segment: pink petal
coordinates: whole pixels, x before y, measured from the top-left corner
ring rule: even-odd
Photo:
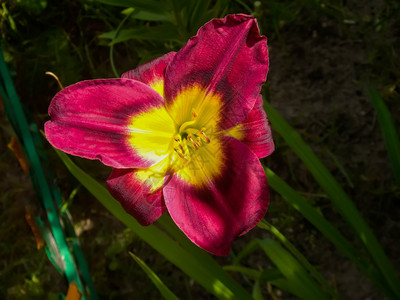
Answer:
[[[128,79],[101,79],[80,82],[63,89],[53,99],[49,107],[49,114],[52,120],[45,123],[45,134],[50,143],[55,147],[70,154],[90,159],[97,159],[107,165],[118,168],[139,167],[147,167],[157,162],[156,158],[136,151],[128,139],[133,137],[128,126],[133,117],[155,108],[164,107],[163,98],[152,89],[140,82]]]
[[[145,83],[146,85],[150,85],[159,80],[164,80],[164,75],[166,66],[167,66],[174,56],[175,56],[176,52],[170,52],[160,57],[155,59],[154,59],[140,66],[133,70],[124,73],[121,77],[124,78],[133,79]]]
[[[223,19],[214,19],[200,28],[196,36],[191,38],[188,42],[175,56],[167,67],[165,75],[165,96],[167,108],[171,106],[178,94],[188,88],[199,85],[208,91],[221,96],[223,104],[220,129],[229,129],[244,119],[253,107],[262,85],[266,79],[268,68],[268,55],[266,37],[260,36],[257,23],[253,16],[237,14],[227,16]]]
[[[178,226],[188,237],[193,242],[205,250],[217,255],[227,255],[230,251],[231,244],[235,237],[245,233],[256,225],[265,214],[269,201],[269,196],[266,177],[263,169],[256,155],[243,143],[231,137],[221,137],[224,148],[225,161],[219,177],[210,181],[206,187],[200,188],[179,179],[177,175],[172,176],[163,189],[165,202],[170,215]]]
[[[247,116],[240,124],[240,130],[243,136],[240,140],[244,143],[260,158],[266,157],[271,154],[274,150],[274,144],[272,136],[271,128],[268,121],[267,116],[263,108],[263,100],[260,94],[257,99],[256,103],[254,107]]]
[[[152,224],[159,218],[166,209],[162,194],[162,188],[152,192],[151,189],[152,186],[151,177],[144,180],[137,176],[136,169],[114,169],[107,181],[108,188],[113,197],[117,199],[128,213],[135,217],[139,223],[145,226]]]

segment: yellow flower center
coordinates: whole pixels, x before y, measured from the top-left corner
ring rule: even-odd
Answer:
[[[142,156],[154,161],[154,165],[143,172],[143,176],[149,176],[150,172],[158,173],[174,173],[182,180],[196,186],[201,187],[221,174],[221,169],[224,162],[221,141],[217,132],[220,119],[220,113],[222,106],[222,101],[218,95],[208,92],[200,86],[193,86],[182,91],[168,107],[155,108],[136,116],[132,118],[129,128],[130,133],[129,144]]]
[[[196,150],[201,147],[202,147],[211,142],[209,138],[205,132],[205,127],[200,130],[192,128],[188,128],[187,130],[179,134],[174,137],[174,144],[173,148],[176,153],[183,159],[188,159],[188,152],[184,149]]]
[[[210,139],[206,133],[206,128],[197,129],[196,124],[198,120],[198,117],[194,110],[192,110],[193,119],[185,122],[179,127],[178,132],[174,137],[173,149],[177,153],[180,158],[188,160],[190,159],[190,152],[194,151],[203,146],[210,143]]]

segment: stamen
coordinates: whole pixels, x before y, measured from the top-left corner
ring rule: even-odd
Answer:
[[[210,143],[210,139],[208,137],[205,133],[204,131],[206,130],[204,128],[200,130],[200,133],[204,136],[206,143]]]
[[[198,149],[198,147],[194,140],[193,139],[191,135],[190,134],[187,138],[193,145],[195,149]]]
[[[179,143],[179,147],[182,152],[182,154],[186,154],[185,153],[183,146],[180,144]]]
[[[182,152],[181,154],[177,148],[174,148],[174,150],[181,158],[186,159],[183,155]]]
[[[196,143],[199,147],[203,146],[203,143],[201,138],[199,137],[196,138]]]
[[[49,75],[53,77],[57,82],[61,90],[63,89],[63,86],[60,81],[58,77],[52,72],[45,72],[46,75]]]

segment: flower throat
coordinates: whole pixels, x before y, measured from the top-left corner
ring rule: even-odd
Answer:
[[[197,129],[195,125],[197,121],[197,115],[193,110],[192,112],[193,120],[185,122],[179,127],[178,134],[174,138],[174,151],[182,158],[188,160],[187,151],[192,150],[196,150],[201,147],[202,147],[206,144],[210,144],[210,140],[206,133],[206,128]]]

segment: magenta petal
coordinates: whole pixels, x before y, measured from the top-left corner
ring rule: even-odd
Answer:
[[[130,132],[128,126],[133,117],[141,113],[164,105],[162,97],[152,89],[140,82],[128,79],[101,79],[80,82],[65,88],[54,97],[49,108],[50,121],[45,123],[45,133],[48,140],[53,146],[70,154],[90,159],[97,159],[110,166],[118,168],[141,167],[148,167],[156,162],[152,159],[136,152],[129,141]]]
[[[150,192],[151,185],[151,181],[143,180],[140,179],[134,169],[114,169],[107,181],[107,186],[113,197],[117,199],[128,213],[135,217],[139,223],[145,226],[152,224],[159,218],[166,209],[162,195],[162,189],[159,189],[153,192]]]
[[[174,56],[175,56],[176,52],[170,52],[160,57],[155,59],[154,59],[140,66],[133,70],[124,73],[121,77],[124,78],[132,79],[140,81],[148,85],[152,85],[156,81],[160,80],[164,80],[164,75],[166,66],[167,66]]]
[[[274,150],[274,144],[272,136],[271,128],[268,121],[267,116],[264,110],[263,105],[263,100],[260,94],[254,107],[247,116],[241,123],[241,133],[243,134],[243,138],[240,140],[244,143],[260,158],[264,158],[271,154]]]
[[[167,208],[171,216],[180,229],[196,244],[205,250],[217,255],[227,255],[230,251],[231,244],[235,237],[245,233],[256,225],[265,214],[269,201],[269,196],[266,177],[263,169],[256,155],[243,143],[231,137],[222,137],[226,159],[220,176],[203,188],[195,187],[181,180],[174,174],[164,188],[164,197]]]
[[[257,23],[253,16],[237,14],[227,16],[223,19],[214,19],[200,28],[196,36],[191,38],[188,42],[175,56],[167,67],[165,77],[165,96],[167,107],[171,105],[177,95],[186,88],[194,86],[201,86],[208,91],[221,96],[223,104],[222,111],[221,129],[228,129],[242,121],[253,107],[262,85],[265,81],[268,69],[268,55],[266,37],[260,36]]]

